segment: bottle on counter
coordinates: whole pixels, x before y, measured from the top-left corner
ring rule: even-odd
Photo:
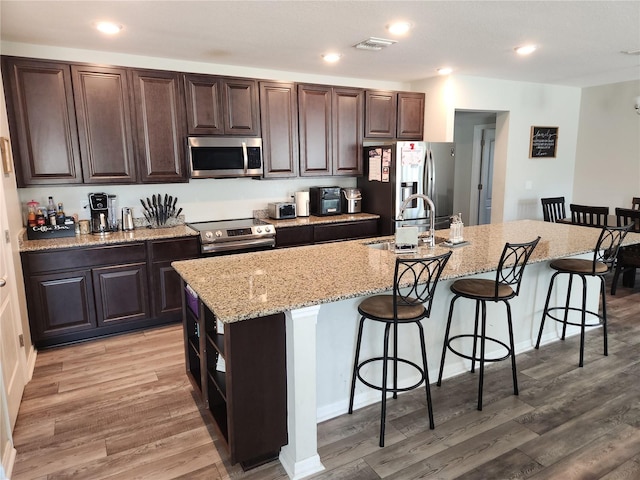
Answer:
[[[47,214],[47,218],[48,222],[50,225],[55,226],[56,224],[56,208],[52,196],[49,196],[48,199]]]
[[[60,203],[58,203],[58,207],[56,215],[56,223],[59,225],[63,225],[65,224],[66,216],[63,209],[63,205],[60,201]]]
[[[46,225],[46,219],[43,209],[38,209],[36,215],[36,225],[40,226],[42,225]]]

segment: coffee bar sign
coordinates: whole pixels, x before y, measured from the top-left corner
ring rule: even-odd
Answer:
[[[537,126],[531,126],[530,151],[529,158],[555,158],[556,156],[558,137],[558,133],[559,127]]]

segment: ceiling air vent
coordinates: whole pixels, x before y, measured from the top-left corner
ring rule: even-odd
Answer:
[[[353,46],[358,49],[378,51],[391,45],[398,42],[394,40],[383,39],[383,38],[371,37]]]

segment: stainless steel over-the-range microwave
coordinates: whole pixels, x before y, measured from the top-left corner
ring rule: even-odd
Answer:
[[[191,178],[223,178],[246,177],[262,177],[263,171],[262,148],[262,139],[253,137],[187,137],[188,158]]]

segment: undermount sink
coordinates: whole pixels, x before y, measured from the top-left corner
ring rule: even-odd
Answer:
[[[366,245],[370,248],[381,250],[385,250],[396,251],[395,246],[395,241],[384,241],[382,242],[370,243]],[[422,247],[428,246],[428,239],[425,237],[421,237],[419,240],[419,246]],[[436,236],[435,241],[436,245],[441,243],[447,240],[445,237]]]

